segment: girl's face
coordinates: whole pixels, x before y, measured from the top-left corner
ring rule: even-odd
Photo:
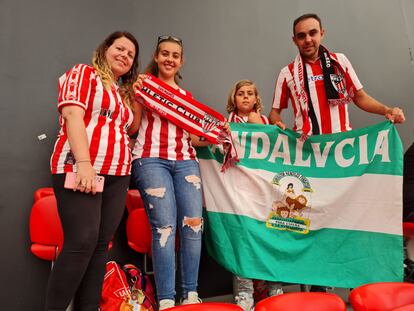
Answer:
[[[256,105],[257,99],[255,87],[254,85],[249,85],[247,86],[243,86],[237,90],[235,94],[235,98],[234,98],[237,110],[237,114],[240,116],[248,116],[251,111],[252,113],[255,103]]]
[[[115,80],[127,73],[131,69],[134,59],[136,51],[135,50],[135,45],[130,40],[125,37],[122,37],[115,40],[111,46],[105,51],[106,60],[112,71],[114,75]]]
[[[159,78],[166,80],[174,79],[175,76],[181,67],[183,62],[182,55],[182,48],[179,44],[175,42],[165,41],[166,42],[161,42],[159,46],[159,50],[158,54],[154,58],[155,62],[157,63],[158,67]]]

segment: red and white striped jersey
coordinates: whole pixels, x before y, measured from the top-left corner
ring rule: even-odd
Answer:
[[[132,111],[123,101],[118,91],[118,87],[114,84],[110,90],[105,89],[99,76],[93,67],[79,63],[59,78],[58,109],[60,113],[62,108],[69,105],[76,105],[85,110],[84,120],[89,144],[89,151],[92,165],[98,174],[122,176],[130,174],[131,166],[131,155],[127,130],[133,119]],[[76,171],[75,159],[69,144],[65,122],[62,116],[60,116],[60,129],[50,162],[52,174],[65,173],[71,171]]]
[[[310,95],[317,119],[320,126],[320,134],[327,134],[348,131],[352,129],[349,119],[348,105],[329,105],[325,90],[322,66],[320,60],[313,63],[305,63],[307,74]],[[294,86],[294,62],[282,69],[276,82],[273,100],[273,108],[282,110],[288,107],[288,99],[292,103],[294,114],[294,125],[293,130],[300,133],[302,132],[303,118],[300,107],[299,99],[295,95]],[[336,53],[330,53],[331,57],[339,62],[342,67],[349,76],[356,91],[363,88],[351,64],[344,54]]]
[[[156,113],[144,108],[141,121],[133,151],[133,159],[153,157],[169,160],[196,160],[196,152],[191,143],[191,139],[189,133]],[[191,96],[192,95],[180,88],[181,93]]]
[[[236,113],[232,112],[229,115],[228,122],[241,123],[247,123],[248,121],[248,117],[242,117],[237,115]],[[263,124],[270,124],[268,119],[265,115],[261,115],[261,117]]]

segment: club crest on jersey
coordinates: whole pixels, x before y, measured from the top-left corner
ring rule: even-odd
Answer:
[[[346,90],[346,86],[343,74],[330,74],[330,79],[332,84],[338,93],[345,94]]]
[[[210,132],[216,129],[220,124],[221,123],[218,119],[207,113],[205,113],[201,122],[203,131],[204,133]]]

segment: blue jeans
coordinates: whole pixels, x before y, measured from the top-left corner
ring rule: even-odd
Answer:
[[[175,250],[176,244],[175,240],[177,227],[180,239],[179,250],[181,282],[183,298],[187,297],[188,292],[197,290],[198,275],[201,249],[203,220],[202,215],[202,196],[201,181],[198,162],[191,160],[174,161],[157,158],[141,158],[133,161],[133,174],[137,186],[142,196],[152,229],[152,244],[153,264],[158,300],[175,298]]]

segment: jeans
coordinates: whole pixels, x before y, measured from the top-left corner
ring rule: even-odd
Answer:
[[[181,285],[183,298],[187,297],[188,292],[197,290],[198,275],[201,249],[203,220],[202,215],[202,196],[201,181],[198,163],[193,160],[174,161],[157,158],[141,158],[133,161],[133,174],[137,187],[141,194],[152,227],[152,254],[155,280],[158,300],[175,298],[175,259],[176,237],[177,227],[180,239],[179,250]]]

